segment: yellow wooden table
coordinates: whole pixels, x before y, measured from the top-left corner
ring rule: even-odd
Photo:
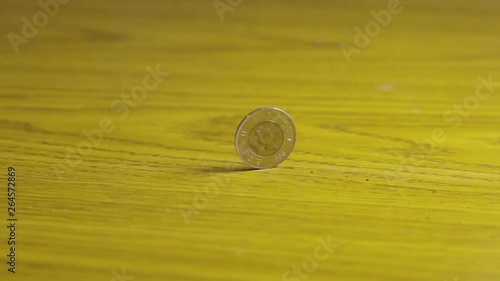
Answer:
[[[0,230],[0,280],[113,280],[117,281],[146,280],[262,280],[499,281],[500,273],[500,2],[459,0],[295,1],[197,1],[41,0],[2,0],[0,4],[1,31],[0,90],[1,161]],[[267,105],[281,107],[292,115],[297,125],[297,141],[293,154],[276,169],[248,170],[234,150],[234,133],[241,119],[253,109]]]

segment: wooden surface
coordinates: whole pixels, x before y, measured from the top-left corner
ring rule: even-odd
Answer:
[[[210,1],[71,1],[16,53],[5,35],[0,46],[0,84],[1,167],[5,189],[1,191],[0,280],[204,280],[278,280],[313,254],[323,238],[336,246],[312,273],[287,280],[332,280],[499,281],[500,273],[500,87],[459,123],[443,120],[443,114],[473,95],[483,76],[500,82],[500,1],[402,1],[403,9],[349,64],[340,49],[341,42],[353,44],[355,26],[362,27],[373,19],[369,11],[385,9],[389,1],[245,1],[220,19]],[[298,129],[294,153],[278,168],[259,171],[247,170],[234,151],[233,137],[239,121],[254,108],[270,105],[281,107],[293,115]],[[17,169],[17,273],[7,272],[7,166]],[[32,17],[40,8],[36,1],[2,0],[0,6],[1,34],[21,33],[23,16]],[[128,116],[110,107],[142,82],[147,66],[169,73],[141,102],[129,104]],[[103,119],[115,126],[81,161],[66,162],[67,149],[75,150],[86,138],[81,131],[98,129]],[[447,139],[437,144],[432,153],[418,154],[420,141],[431,138],[435,129],[442,129]],[[411,157],[419,158],[415,164],[407,165]]]

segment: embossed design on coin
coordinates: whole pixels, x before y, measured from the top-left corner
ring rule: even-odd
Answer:
[[[285,160],[289,156],[293,149],[295,142],[295,126],[293,120],[287,113],[280,109],[272,107],[264,107],[256,110],[247,115],[240,124],[236,133],[235,142],[237,152],[241,159],[251,167],[262,169],[275,167]]]
[[[250,147],[254,153],[261,155],[267,156],[271,155],[277,151],[281,146],[283,142],[283,131],[279,125],[273,122],[266,121],[261,123],[254,127],[250,134],[249,141]]]

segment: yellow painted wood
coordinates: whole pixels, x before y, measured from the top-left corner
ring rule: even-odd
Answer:
[[[500,281],[500,1],[400,1],[403,9],[348,63],[341,50],[341,41],[354,45],[355,27],[364,28],[373,18],[369,11],[387,9],[388,1],[244,1],[219,19],[211,1],[70,1],[15,53],[6,34],[22,34],[22,16],[30,18],[41,9],[37,1],[2,0],[0,5],[1,31],[0,89],[1,163],[0,220],[1,280],[206,280],[340,280]],[[238,122],[253,109],[269,105],[281,107],[294,116],[298,132],[294,153],[278,168],[259,171],[247,170],[234,151],[233,138]],[[17,169],[17,274],[7,273],[7,166]],[[128,95],[156,65],[168,74],[141,102],[128,103],[129,115],[123,115],[122,97]],[[443,120],[443,114],[466,101],[474,105],[475,88],[490,74],[497,90],[478,102],[478,108]],[[99,129],[101,122],[112,122],[113,132],[103,133],[103,140],[86,150],[83,132]],[[319,240],[329,240],[335,246],[325,261],[325,251],[319,247],[322,260],[313,260]],[[431,152],[419,143],[434,136],[435,132],[447,135]],[[67,164],[68,150],[78,150],[87,154]],[[286,274],[297,265],[301,275]],[[186,216],[182,210],[195,211]]]

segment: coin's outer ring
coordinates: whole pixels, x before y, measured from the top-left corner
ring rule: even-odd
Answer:
[[[296,128],[293,120],[290,115],[283,110],[275,107],[263,107],[255,110],[250,113],[243,119],[238,127],[235,137],[235,144],[237,153],[242,160],[251,167],[258,169],[263,169],[272,168],[277,166],[286,159],[287,159],[293,150],[296,139]],[[266,121],[270,121],[276,123],[283,131],[284,136],[282,146],[274,153],[268,156],[258,155],[251,150],[248,143],[245,145],[246,151],[242,151],[239,142],[240,138],[245,138],[242,134],[243,131],[247,132],[246,137],[247,138],[252,129],[258,124]],[[283,121],[283,117],[287,122],[290,128],[284,128],[282,122],[278,122],[275,120],[279,120]],[[272,118],[261,119],[255,118],[263,115],[272,116]],[[248,155],[248,157],[244,157],[244,155]]]

